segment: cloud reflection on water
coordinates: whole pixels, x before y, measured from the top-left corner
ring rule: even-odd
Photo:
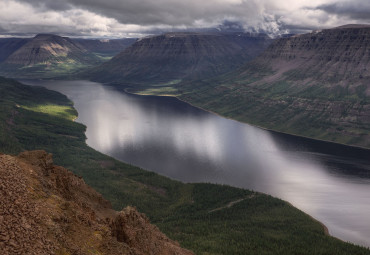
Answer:
[[[208,182],[221,183],[261,191],[286,200],[321,221],[328,226],[331,234],[343,239],[370,247],[370,180],[354,174],[345,174],[348,165],[339,163],[349,159],[342,157],[307,151],[300,142],[295,144],[270,132],[211,114],[200,110],[172,98],[145,97],[125,94],[99,84],[85,81],[56,81],[51,84],[45,81],[44,85],[64,93],[75,102],[75,106],[79,113],[78,121],[87,125],[87,143],[97,150],[127,162],[185,182]],[[356,165],[363,173],[370,169],[370,162],[365,160]],[[326,164],[327,159],[332,159],[336,164]],[[290,144],[282,146],[283,142]]]

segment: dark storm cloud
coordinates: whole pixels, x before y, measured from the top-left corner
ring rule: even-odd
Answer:
[[[67,10],[73,8],[73,7],[69,2],[68,0],[67,1],[49,0],[17,0],[17,2],[22,2],[30,4],[35,7],[40,9],[47,10],[53,10],[60,11]]]
[[[358,19],[366,21],[370,21],[370,1],[366,0],[356,0],[358,1],[344,2],[339,2],[328,4],[323,4],[319,6],[315,9],[320,10],[321,10],[329,14],[333,14],[339,16],[345,16],[355,20],[359,20]]]
[[[55,25],[50,25],[30,24],[25,24],[21,26],[13,25],[9,25],[7,29],[0,30],[0,33],[4,35],[14,35],[16,36],[23,35],[27,37],[42,33],[63,35],[64,36],[77,36],[81,34],[81,33],[77,31],[74,27],[70,27],[66,26],[62,27]]]
[[[73,0],[56,1],[54,0],[18,0],[18,2],[24,2],[38,8],[54,10],[68,10],[74,8],[79,8],[91,11],[107,17],[111,17],[124,24],[131,24],[150,25],[155,24],[178,25],[192,25],[194,21],[200,19],[212,21],[216,18],[221,18],[227,16],[233,16],[252,15],[260,7],[257,0],[244,1],[234,0],[209,0],[205,1],[193,0],[182,1],[166,0],[140,0]]]

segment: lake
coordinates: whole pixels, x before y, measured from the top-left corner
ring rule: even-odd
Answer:
[[[77,121],[87,125],[87,143],[95,149],[118,159],[184,182],[203,182],[220,183],[267,193],[287,201],[320,221],[328,227],[330,234],[344,240],[370,247],[370,151],[361,149],[268,131],[212,114],[170,97],[141,96],[133,95],[118,91],[112,87],[87,81],[21,81],[26,84],[43,86],[67,95],[74,103],[79,115]]]

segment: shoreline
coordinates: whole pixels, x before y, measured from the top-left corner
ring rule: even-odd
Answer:
[[[266,128],[255,124],[252,124],[231,118],[232,117],[225,116],[220,114],[193,104],[183,99],[179,98],[179,96],[171,95],[167,94],[161,95],[141,94],[133,92],[127,91],[127,87],[122,90],[126,93],[139,96],[149,96],[166,97],[170,97],[175,98],[182,102],[190,105],[194,107],[215,115],[219,117],[223,118],[243,124],[244,124],[261,129],[267,131],[290,136],[318,141],[336,145],[344,146],[357,149],[365,150],[370,152],[370,148],[359,146],[335,142],[328,140],[321,139],[309,137],[307,136],[289,133],[281,131],[278,131],[270,128]],[[114,84],[106,84],[106,85],[115,87],[116,88]]]
[[[123,90],[125,93],[138,96],[143,96],[166,97],[170,97],[175,98],[180,101],[187,104],[204,111],[215,115],[219,117],[223,118],[243,124],[262,129],[267,131],[290,136],[301,138],[308,139],[316,141],[328,143],[336,145],[346,146],[346,147],[358,149],[365,150],[370,152],[370,148],[339,143],[334,142],[326,140],[313,138],[305,136],[293,134],[266,128],[238,120],[220,114],[193,104],[180,98],[178,96],[167,94],[160,95],[142,94],[137,93],[128,91],[126,86]],[[337,237],[331,235],[328,227],[323,223],[319,220],[313,217],[313,216],[298,208],[288,201],[283,199],[279,198],[280,199],[288,204],[293,207],[296,208],[306,214],[310,218],[314,221],[321,225],[322,228],[325,235],[335,238],[344,242],[351,243],[341,239]],[[268,195],[272,195],[263,192],[257,191],[257,192]],[[116,88],[113,84],[107,84],[108,86],[112,86]]]
[[[295,208],[296,208],[304,213],[310,218],[314,221],[321,225],[324,231],[324,233],[327,237],[328,236],[335,238],[344,242],[349,242],[341,239],[340,239],[337,237],[331,235],[327,226],[319,220],[315,218],[309,214],[296,207],[291,203],[288,201],[282,199],[283,201],[287,203],[291,206]]]
[[[175,98],[180,101],[189,105],[220,117],[243,124],[244,124],[262,129],[268,131],[270,131],[284,134],[299,137],[301,137],[318,141],[326,142],[335,144],[339,144],[337,143],[336,143],[324,140],[315,139],[307,137],[294,135],[287,133],[272,130],[255,125],[254,125],[227,117],[195,105],[182,99],[177,96],[171,95],[160,95],[140,94],[128,91],[128,88],[124,88],[123,91],[128,94],[139,96],[145,96],[166,97],[170,97]],[[318,223],[322,228],[325,235],[328,236],[336,238],[344,242],[349,242],[344,240],[343,240],[331,235],[330,234],[329,229],[324,223],[298,208],[288,201],[287,201],[283,199],[279,198],[280,199],[289,205],[295,208],[296,208],[305,214],[314,221]],[[370,150],[370,149],[342,144],[340,144],[340,145],[369,150]],[[271,195],[263,192],[257,191],[259,193],[266,195]],[[113,85],[109,84],[106,85],[111,86],[117,88]]]

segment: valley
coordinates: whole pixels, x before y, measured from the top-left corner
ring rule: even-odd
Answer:
[[[258,255],[265,252],[277,251],[282,254],[302,253],[309,254],[320,249],[319,253],[332,252],[339,254],[369,254],[367,249],[348,244],[326,235],[322,226],[307,215],[280,200],[263,194],[222,185],[202,184],[184,184],[118,161],[94,150],[85,144],[84,125],[69,120],[77,115],[72,108],[67,111],[68,115],[63,115],[40,112],[34,104],[36,97],[38,104],[57,105],[71,107],[71,103],[64,95],[41,88],[25,86],[9,79],[1,79],[2,106],[1,147],[3,153],[17,153],[22,150],[45,149],[53,153],[56,164],[66,167],[84,178],[85,182],[100,192],[112,202],[114,208],[119,210],[128,205],[135,205],[139,211],[146,213],[152,222],[171,238],[178,240],[183,247],[190,249],[197,253],[224,253],[243,254],[247,250]],[[218,210],[209,215],[209,211],[223,207],[231,202],[247,197],[251,197],[223,210]],[[30,106],[34,110],[27,110]]]
[[[185,183],[217,183],[262,192],[284,199],[326,225],[332,235],[341,239],[359,244],[368,245],[366,236],[370,235],[367,219],[370,208],[367,203],[370,198],[369,179],[370,163],[368,150],[275,133],[267,131],[205,112],[171,97],[139,96],[120,92],[114,87],[86,81],[22,81],[26,84],[41,86],[63,93],[73,100],[75,109],[80,113],[76,121],[86,125],[87,144],[98,151],[122,161]],[[358,208],[355,211],[342,208]]]
[[[197,254],[264,254],[369,254],[369,243],[368,207],[369,203],[370,95],[370,25],[347,25],[273,39],[262,33],[238,32],[172,32],[135,39],[91,39],[71,38],[48,34],[39,34],[32,38],[0,38],[0,74],[20,81],[0,77],[0,153],[16,155],[24,151],[43,150],[53,154],[55,163],[70,170],[112,203],[113,208],[118,211],[130,205],[142,213],[168,237],[179,242],[180,246]]]

